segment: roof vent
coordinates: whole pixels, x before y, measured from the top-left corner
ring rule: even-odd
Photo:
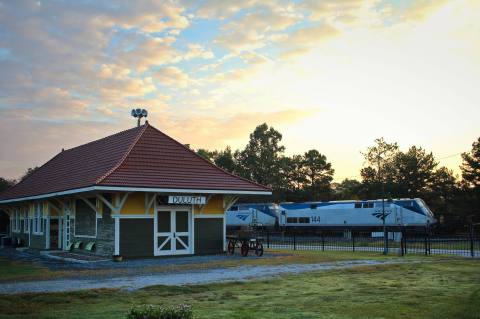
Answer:
[[[146,109],[136,108],[137,109],[132,109],[131,114],[133,117],[137,118],[137,127],[140,126],[141,118],[145,117],[145,119],[148,115],[148,113]]]

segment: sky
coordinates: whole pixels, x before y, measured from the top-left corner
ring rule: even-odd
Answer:
[[[399,144],[403,150],[414,144],[432,152],[439,162],[457,172],[461,161],[460,153],[471,150],[471,145],[480,135],[480,1],[342,0],[152,1],[0,1],[0,177],[17,178],[28,168],[41,165],[62,150],[136,126],[129,112],[134,107],[147,108],[149,123],[192,148],[222,149],[228,146],[243,149],[255,127],[264,121],[281,132],[287,155],[299,154],[317,148],[334,165],[336,182],[346,178],[357,178],[363,161],[361,153],[379,137]]]

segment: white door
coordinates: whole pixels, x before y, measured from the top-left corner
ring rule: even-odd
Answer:
[[[170,208],[161,208],[157,210],[154,221],[154,255],[158,256],[167,255],[175,255],[188,254],[192,253],[192,244],[191,227],[192,223],[191,218],[191,213],[189,208]]]

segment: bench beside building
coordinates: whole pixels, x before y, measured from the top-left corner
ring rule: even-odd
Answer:
[[[131,129],[61,152],[25,179],[0,195],[0,207],[7,212],[10,218],[10,235],[13,242],[36,249],[67,250],[72,249],[75,243],[83,243],[76,250],[103,256],[119,255],[128,258],[172,255],[217,253],[225,250],[225,211],[241,197],[246,196],[271,195],[269,188],[231,174],[219,168],[180,143],[169,137],[146,122],[145,125]]]

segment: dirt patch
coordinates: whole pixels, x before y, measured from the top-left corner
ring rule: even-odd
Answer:
[[[286,274],[295,274],[312,271],[323,271],[335,269],[342,269],[363,266],[372,266],[405,263],[385,260],[359,260],[355,261],[350,261],[331,263],[303,264],[249,266],[228,268],[211,269],[192,271],[174,272],[145,275],[127,276],[117,276],[109,278],[85,279],[68,279],[10,283],[0,284],[0,294],[10,294],[34,292],[60,292],[80,290],[85,289],[118,288],[128,290],[134,290],[155,285],[166,285],[173,286],[195,284],[203,284],[216,282],[235,281],[271,277]]]
[[[91,261],[89,262],[98,261],[103,261],[110,260],[100,256],[88,255],[78,254],[67,252],[50,252],[47,254],[51,257],[56,257],[72,261],[87,261],[85,262]]]

